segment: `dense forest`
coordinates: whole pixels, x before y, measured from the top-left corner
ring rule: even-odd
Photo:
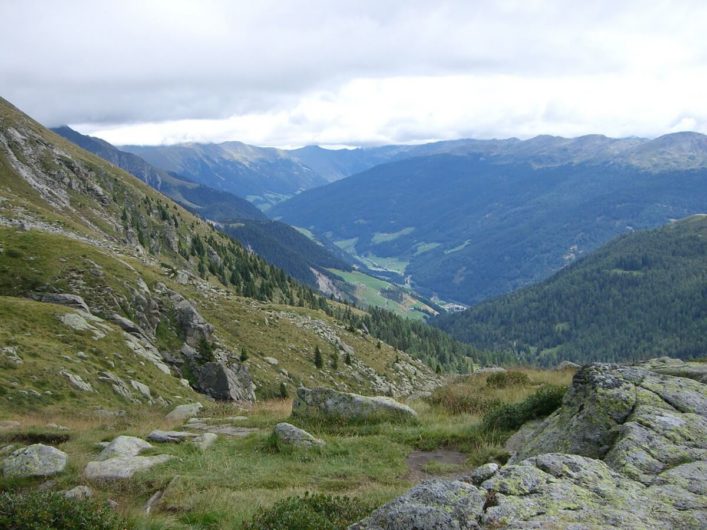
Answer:
[[[480,304],[462,313],[438,317],[433,323],[453,336],[480,348],[510,353],[520,362],[551,366],[564,359],[580,362],[599,361],[627,361],[662,355],[683,358],[701,357],[707,355],[707,216],[695,216],[659,229],[622,236],[542,283]]]

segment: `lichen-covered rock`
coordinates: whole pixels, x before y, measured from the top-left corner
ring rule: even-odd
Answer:
[[[170,455],[158,455],[156,456],[122,456],[111,458],[106,460],[89,462],[85,468],[84,475],[88,480],[97,481],[111,481],[131,478],[135,473],[149,469],[156,465],[165,463],[174,457]]]
[[[474,486],[460,481],[431,480],[420,483],[405,494],[380,508],[364,520],[351,526],[349,530],[469,530],[479,528],[477,521],[483,512],[483,508],[486,500],[486,494]]]
[[[105,460],[116,457],[123,457],[136,456],[144,450],[152,448],[151,444],[142,439],[137,437],[121,435],[117,437],[108,444],[97,457],[97,460]]]
[[[292,415],[298,417],[321,418],[336,421],[368,422],[375,421],[407,421],[416,420],[417,414],[413,409],[390,398],[381,396],[371,397],[350,393],[339,392],[331,389],[321,388],[309,389],[302,387],[297,390],[296,397],[293,403]]]
[[[274,434],[278,442],[279,443],[287,446],[291,446],[299,448],[305,448],[321,447],[325,445],[324,441],[313,436],[311,434],[288,423],[284,422],[276,425],[274,429]]]
[[[659,437],[670,446],[683,444],[675,436],[673,423],[686,421],[692,433],[683,433],[689,438],[694,436],[694,429],[703,429],[698,425],[694,425],[697,419],[681,418],[684,413],[696,414],[703,417],[707,415],[707,386],[692,379],[654,373],[643,367],[592,364],[584,367],[578,371],[560,409],[544,421],[528,436],[522,448],[512,457],[511,462],[517,462],[531,456],[547,452],[563,452],[603,459],[618,444],[626,451],[627,438],[648,440],[650,433],[636,424],[651,424],[653,444]],[[616,461],[617,457],[610,457],[608,461]],[[671,451],[663,447],[662,452]],[[667,411],[664,415],[659,409]]]
[[[487,480],[496,474],[499,468],[499,465],[495,463],[488,463],[474,469],[469,475],[469,478],[472,483],[478,485]]]
[[[45,477],[54,475],[60,473],[65,469],[68,459],[67,454],[60,450],[53,447],[42,444],[35,444],[17,450],[4,460],[3,471],[6,477],[20,478],[29,477]]]
[[[185,404],[176,406],[171,412],[166,415],[166,419],[176,421],[180,421],[197,415],[203,407],[202,403],[198,403]]]
[[[577,373],[560,409],[546,420],[526,425],[507,444],[515,452],[509,464],[479,484],[476,491],[485,498],[483,509],[471,524],[467,513],[464,518],[445,521],[451,529],[466,523],[471,528],[633,528],[638,529],[707,528],[707,385],[701,382],[702,366],[662,358],[632,366],[597,364],[583,367]],[[409,496],[412,491],[380,509],[356,528],[387,529],[402,528],[395,517],[402,511],[419,509]],[[418,530],[437,528],[437,520],[419,522]],[[455,513],[455,503],[446,504],[447,513]]]
[[[208,362],[194,369],[197,380],[197,389],[202,392],[218,400],[245,402],[255,402],[255,388],[247,368],[241,365],[234,369],[221,362]]]

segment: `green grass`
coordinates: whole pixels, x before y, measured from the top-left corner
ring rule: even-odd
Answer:
[[[344,271],[337,269],[328,269],[328,270],[355,287],[354,295],[358,301],[367,306],[380,307],[395,313],[400,316],[421,320],[425,318],[426,312],[432,312],[432,309],[405,292],[402,303],[390,299],[383,296],[382,291],[389,290],[399,290],[400,288],[388,282],[357,271]]]
[[[488,461],[504,462],[508,458],[502,446],[510,431],[484,428],[482,412],[450,411],[443,405],[421,401],[411,403],[419,415],[418,422],[403,424],[357,424],[304,422],[290,416],[291,400],[272,400],[257,404],[252,410],[244,411],[231,404],[208,404],[202,415],[217,423],[229,423],[228,416],[246,415],[248,420],[234,424],[260,428],[258,432],[240,439],[221,436],[211,449],[203,453],[189,444],[159,446],[150,452],[176,455],[172,461],[141,474],[121,485],[95,485],[98,500],[112,498],[120,503],[119,513],[128,519],[135,528],[183,529],[190,528],[219,529],[239,528],[256,514],[294,495],[303,495],[307,492],[352,497],[369,506],[379,506],[411,487],[406,459],[412,451],[450,448],[468,454],[466,464],[454,465],[431,461],[424,466],[424,471],[434,474],[461,472]],[[68,426],[68,440],[55,444],[70,455],[69,470],[58,477],[56,489],[68,488],[83,482],[81,473],[86,463],[98,453],[95,443],[122,434],[144,436],[155,428],[179,428],[178,424],[166,422],[161,411],[144,407],[126,407],[129,413],[124,417],[98,418],[86,411],[75,413],[65,411],[13,412],[5,408],[5,417],[22,422],[19,432],[37,435],[47,432],[46,423],[52,422]],[[527,403],[542,384],[567,382],[573,374],[524,370],[531,384],[488,389],[485,375],[450,380],[450,386],[465,384],[468,392],[480,395],[491,394],[504,403]],[[271,443],[270,434],[274,425],[285,420],[305,428],[326,442],[326,447],[314,450],[279,450]],[[0,489],[19,491],[34,488],[41,480],[11,481],[0,479]],[[163,500],[153,514],[146,516],[142,509],[147,499],[157,490],[164,491]],[[6,432],[0,440],[0,446],[9,441],[10,434]]]
[[[411,234],[415,229],[414,227],[407,227],[395,232],[389,233],[381,232],[377,232],[372,235],[371,241],[374,245],[378,244],[392,241],[400,237]]]

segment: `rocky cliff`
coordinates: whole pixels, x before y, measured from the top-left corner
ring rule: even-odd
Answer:
[[[707,519],[707,365],[663,358],[632,366],[589,364],[578,371],[560,409],[544,421],[524,426],[509,442],[509,447],[516,450],[508,464],[497,470],[492,466],[486,466],[471,474],[467,480],[424,482],[352,527],[357,530],[515,528],[706,528]]]

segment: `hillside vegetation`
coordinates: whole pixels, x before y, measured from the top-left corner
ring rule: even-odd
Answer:
[[[551,366],[564,359],[580,362],[599,361],[629,361],[663,355],[684,358],[703,357],[707,351],[707,217],[701,214],[653,231],[636,232],[619,238],[563,270],[545,282],[478,305],[462,313],[440,317],[433,323],[457,338],[473,344],[480,348],[498,351],[523,362]]]
[[[671,135],[651,142],[570,140],[541,138],[521,142],[497,144],[495,152],[488,143],[489,153],[463,152],[423,156],[387,163],[319,188],[308,190],[274,207],[269,214],[293,225],[302,227],[329,239],[372,268],[384,269],[398,284],[406,283],[426,297],[471,304],[512,291],[541,280],[613,238],[632,229],[653,228],[675,219],[702,212],[707,201],[704,161],[707,145],[702,135]],[[611,158],[612,146],[623,149]],[[603,151],[591,145],[604,144]],[[682,166],[678,154],[685,154]]]

